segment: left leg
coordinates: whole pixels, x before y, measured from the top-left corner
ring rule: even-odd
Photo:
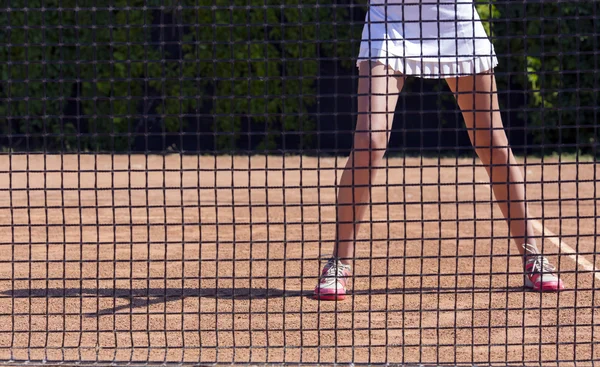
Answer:
[[[516,244],[520,253],[524,254],[523,244],[528,243],[532,248],[536,246],[533,229],[528,217],[525,197],[524,178],[508,144],[508,140],[502,124],[497,95],[495,79],[493,74],[478,74],[478,75],[447,79],[450,89],[454,92],[465,121],[471,141],[482,163],[490,176],[492,188],[501,210],[508,223],[512,239]]]
[[[550,288],[562,289],[562,282],[546,273],[551,268],[545,259],[538,255],[538,251],[531,222],[528,218],[527,206],[525,200],[525,188],[523,175],[508,144],[508,140],[502,124],[498,101],[496,84],[494,75],[490,72],[471,76],[446,79],[450,88],[455,94],[458,104],[462,111],[471,141],[490,178],[494,195],[502,212],[508,223],[511,236],[519,251],[523,256],[527,267],[530,261],[539,276],[535,276],[536,285],[543,290],[556,290]],[[533,260],[537,260],[534,265]]]

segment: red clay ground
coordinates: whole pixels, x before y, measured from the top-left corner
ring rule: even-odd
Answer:
[[[596,295],[597,280],[566,255],[558,256],[558,248],[547,239],[543,249],[557,266],[568,289],[558,295],[524,292],[516,248],[508,245],[506,226],[490,195],[485,171],[470,159],[390,159],[373,192],[372,225],[363,226],[353,282],[354,295],[341,303],[317,302],[310,298],[321,263],[331,252],[334,224],[335,189],[345,158],[282,157],[78,156],[16,156],[0,158],[0,360],[65,360],[201,362],[247,362],[480,364],[565,361],[562,365],[600,359],[599,299]],[[527,160],[527,192],[532,216],[543,220],[544,225],[598,267],[597,251],[599,174],[597,164],[567,160],[558,168],[556,159]]]

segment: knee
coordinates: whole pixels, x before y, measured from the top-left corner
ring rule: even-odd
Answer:
[[[495,165],[505,165],[509,163],[511,153],[509,147],[508,140],[503,130],[498,130],[490,131],[486,129],[482,129],[476,133],[474,137],[472,137],[472,142],[477,154],[484,165],[494,164]]]
[[[510,149],[506,146],[499,146],[491,145],[487,147],[481,147],[476,150],[479,157],[483,164],[488,165],[496,165],[494,166],[503,165],[508,165],[510,160]]]
[[[362,166],[377,165],[382,159],[387,147],[387,131],[356,131],[354,138],[354,149],[353,147],[354,160],[356,164]]]

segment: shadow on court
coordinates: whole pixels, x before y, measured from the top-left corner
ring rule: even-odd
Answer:
[[[141,289],[113,288],[56,288],[38,289],[16,289],[12,291],[5,291],[0,294],[16,298],[26,299],[33,298],[84,298],[88,299],[101,298],[128,299],[129,304],[103,309],[93,313],[84,313],[85,316],[90,317],[113,314],[123,310],[138,308],[145,308],[157,304],[178,301],[188,298],[207,298],[227,300],[241,300],[307,297],[312,301],[313,289],[299,290],[285,290],[273,288],[158,288]],[[498,287],[494,288],[484,287],[424,287],[422,288],[396,288],[390,289],[356,290],[351,293],[356,296],[407,294],[462,294],[524,292],[524,287]]]

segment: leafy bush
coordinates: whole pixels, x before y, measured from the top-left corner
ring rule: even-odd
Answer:
[[[256,148],[281,148],[287,135],[301,136],[300,147],[314,147],[310,132],[315,130],[315,115],[308,112],[317,100],[317,82],[324,62],[335,63],[339,78],[355,73],[353,58],[360,35],[363,8],[352,3],[290,0],[283,3],[272,0],[183,0],[178,1],[114,0],[102,8],[92,0],[16,0],[0,12],[0,76],[0,116],[4,116],[2,144],[11,149],[79,150],[126,151],[142,136],[204,131],[215,137],[214,148],[233,149],[240,146],[242,136],[257,135],[261,141]],[[508,88],[518,88],[526,95],[526,105],[518,107],[536,142],[562,149],[579,148],[591,153],[598,144],[598,32],[599,4],[594,1],[544,2],[507,2],[478,0],[477,7],[487,29],[493,38]],[[196,128],[187,126],[193,120]]]
[[[596,153],[600,132],[597,127],[600,123],[598,91],[600,85],[597,61],[599,40],[598,23],[600,7],[596,1],[541,1],[517,3],[496,1],[490,6],[489,2],[478,5],[479,14],[489,22],[497,53],[502,60],[500,69],[508,75],[512,84],[524,92],[527,98],[527,105],[521,107],[520,117],[532,132],[534,142],[550,148],[547,152],[558,149],[570,151],[579,150],[585,153]]]
[[[97,2],[74,0],[30,0],[11,2],[11,10],[0,12],[0,38],[9,45],[0,49],[0,71],[4,81],[0,89],[0,97],[8,102],[0,104],[0,114],[11,118],[2,128],[2,133],[13,138],[13,146],[23,145],[23,139],[30,149],[67,150],[107,149],[120,150],[127,146],[127,136],[139,115],[145,89],[149,85],[160,89],[161,80],[147,78],[148,75],[161,75],[160,51],[149,46],[149,32],[145,25],[151,22],[151,11],[141,9],[146,2],[142,0],[115,0],[112,9],[104,7],[94,8]],[[166,93],[174,92],[167,87]]]

